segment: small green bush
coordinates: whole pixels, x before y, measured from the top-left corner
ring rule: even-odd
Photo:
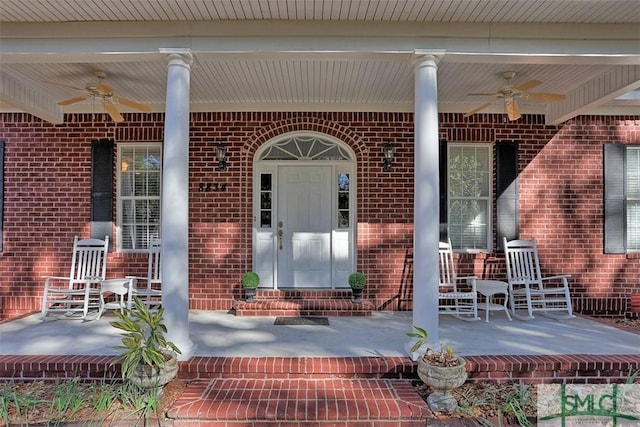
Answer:
[[[366,277],[363,273],[359,272],[353,272],[355,273],[351,273],[348,279],[349,286],[353,289],[362,289],[365,287],[366,283]]]
[[[255,288],[259,286],[260,282],[260,278],[258,274],[252,271],[248,271],[250,272],[245,272],[242,276],[241,283],[243,287],[248,288]]]

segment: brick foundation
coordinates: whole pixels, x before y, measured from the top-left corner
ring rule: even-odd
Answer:
[[[406,357],[323,357],[319,358],[305,357],[250,357],[244,358],[222,357],[195,357],[186,362],[179,362],[179,378],[191,380],[230,377],[239,378],[277,378],[288,379],[301,377],[310,378],[369,378],[408,379],[417,378],[417,364]],[[524,384],[560,383],[597,384],[626,382],[632,373],[640,370],[640,357],[636,355],[560,355],[556,356],[465,356],[470,381],[491,381],[498,382],[517,381]],[[119,379],[119,366],[111,366],[112,356],[0,356],[0,380],[36,380],[79,377],[88,380]]]

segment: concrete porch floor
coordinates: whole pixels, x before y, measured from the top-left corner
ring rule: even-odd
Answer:
[[[193,356],[212,357],[348,357],[359,356],[374,357],[385,356],[398,357],[407,356],[406,347],[409,340],[405,334],[411,330],[411,312],[374,312],[371,317],[330,317],[328,326],[312,325],[286,326],[274,324],[275,317],[242,317],[219,311],[190,311],[190,336],[198,348]],[[483,321],[467,322],[448,316],[440,316],[440,341],[464,356],[497,355],[624,354],[640,355],[640,335],[583,317],[559,321],[539,316],[529,321],[508,321],[504,313],[494,313],[489,323]],[[119,331],[108,324],[116,316],[107,312],[100,320],[89,320],[84,322],[80,319],[61,315],[51,315],[42,322],[36,314],[0,324],[0,355],[113,355],[118,353],[113,347],[120,342]]]
[[[405,351],[411,326],[411,312],[374,312],[371,317],[329,317],[329,326],[275,326],[273,317],[238,317],[224,312],[190,311],[190,337],[198,346],[194,356],[180,366],[179,377],[189,380],[187,388],[169,410],[162,425],[169,427],[304,427],[354,427],[385,426],[403,427],[452,425],[467,426],[476,425],[473,420],[440,423],[411,384],[416,379],[415,366]],[[541,317],[525,322],[517,320],[508,321],[503,313],[493,313],[491,321],[466,322],[447,316],[440,316],[441,343],[450,345],[460,354],[466,356],[470,380],[537,380],[557,381],[571,376],[590,375],[597,381],[607,381],[606,376],[622,379],[640,366],[640,335],[583,317],[561,321]],[[108,324],[116,317],[110,313],[98,321],[53,316],[42,322],[37,314],[0,324],[0,366],[5,378],[48,378],[72,375],[97,379],[120,375],[111,363],[120,339],[118,330]]]

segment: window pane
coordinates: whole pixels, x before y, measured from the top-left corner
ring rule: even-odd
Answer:
[[[347,193],[339,193],[338,198],[338,208],[341,210],[348,210],[349,208],[349,194]]]
[[[349,191],[349,174],[344,173],[340,173],[339,175],[338,173],[338,190],[341,191]]]
[[[123,225],[133,222],[135,213],[133,201],[131,200],[123,200],[122,205],[122,219]]]
[[[134,173],[130,172],[123,172],[121,175],[121,190],[122,196],[130,196],[134,195],[133,186],[134,186],[133,182],[135,177]]]
[[[271,209],[271,193],[269,192],[263,192],[261,195],[261,209]]]
[[[476,249],[487,249],[487,237],[488,229],[487,225],[488,211],[488,206],[486,202],[471,200],[458,200],[450,203],[450,235],[453,246],[457,248]]]
[[[472,197],[487,196],[489,193],[489,178],[490,176],[488,154],[488,149],[473,147],[468,148],[458,147],[450,149],[449,168],[449,192],[452,197]]]
[[[153,196],[160,197],[160,190],[161,174],[158,172],[152,172],[147,174],[148,186],[148,195]]]
[[[627,247],[628,251],[640,251],[640,201],[635,201],[633,202],[629,201],[627,207]]]
[[[629,148],[627,149],[626,178],[626,189],[628,197],[634,199],[640,199],[640,149]]]
[[[269,191],[272,189],[271,184],[272,186],[271,179],[271,174],[261,174],[261,190],[264,191]]]
[[[260,213],[261,223],[260,222],[261,227],[263,227],[267,228],[271,227],[271,212],[269,211],[264,211]]]
[[[349,226],[349,212],[347,211],[340,211],[338,214],[338,228],[348,228]]]

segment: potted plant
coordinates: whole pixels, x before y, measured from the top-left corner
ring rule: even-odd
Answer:
[[[241,283],[245,291],[246,301],[250,303],[255,302],[254,298],[256,294],[258,285],[260,284],[260,278],[258,274],[252,271],[250,271],[243,274],[241,279]]]
[[[160,392],[163,386],[176,377],[178,369],[177,356],[181,352],[174,343],[167,341],[165,335],[167,329],[163,321],[164,308],[152,312],[148,306],[138,298],[134,296],[133,301],[134,307],[125,309],[121,312],[115,312],[119,320],[110,322],[112,326],[123,331],[122,338],[122,344],[114,347],[121,350],[120,355],[116,357],[112,363],[121,362],[121,371],[123,379],[128,380],[146,389],[155,389]]]
[[[442,346],[440,352],[428,346],[425,351],[418,359],[418,375],[423,382],[434,390],[427,398],[427,402],[432,410],[442,412],[450,412],[456,409],[458,405],[456,400],[451,393],[452,390],[463,385],[467,378],[466,365],[465,359],[455,354],[450,346]],[[418,339],[409,351],[415,352],[428,343],[428,333],[423,329],[414,325],[413,331],[407,334],[409,337]]]
[[[361,298],[363,290],[366,284],[366,277],[363,273],[359,272],[354,272],[349,275],[348,282],[352,290],[352,297],[353,295],[352,301],[356,303],[361,302]]]

